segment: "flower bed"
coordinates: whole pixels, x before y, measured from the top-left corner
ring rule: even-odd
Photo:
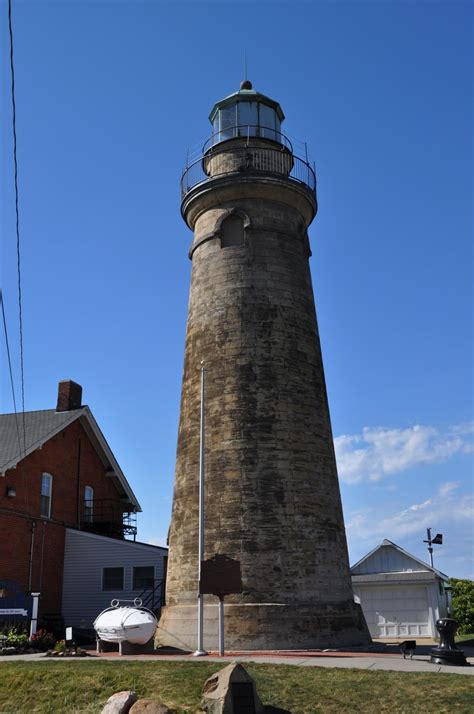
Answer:
[[[24,628],[20,626],[12,626],[0,632],[0,656],[4,656],[16,654],[31,654],[46,651],[55,646],[56,640],[53,634],[43,629],[38,630],[38,632],[30,637]]]

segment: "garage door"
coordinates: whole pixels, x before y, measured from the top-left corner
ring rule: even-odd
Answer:
[[[432,632],[430,619],[427,588],[422,586],[406,586],[402,587],[372,588],[360,588],[360,595],[361,605],[372,637],[380,638],[391,637],[423,637],[432,636]]]

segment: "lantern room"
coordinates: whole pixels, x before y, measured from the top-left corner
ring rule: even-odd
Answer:
[[[254,90],[250,81],[246,80],[241,83],[239,91],[232,94],[215,104],[210,114],[209,119],[213,127],[212,145],[238,137],[258,137],[281,143],[286,143],[280,131],[281,123],[284,119],[284,115],[278,103]]]

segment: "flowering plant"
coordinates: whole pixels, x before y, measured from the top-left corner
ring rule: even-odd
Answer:
[[[30,641],[33,646],[38,649],[42,650],[46,650],[51,648],[56,644],[56,639],[53,634],[42,628],[30,637]]]

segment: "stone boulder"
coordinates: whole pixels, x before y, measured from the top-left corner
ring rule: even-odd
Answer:
[[[207,714],[233,714],[240,711],[256,712],[254,714],[263,714],[264,708],[257,694],[254,680],[239,663],[234,662],[210,677],[205,683],[202,691],[201,708]]]
[[[122,691],[112,695],[107,701],[106,705],[102,710],[101,714],[128,714],[131,708],[137,700],[137,696],[135,692],[131,691]]]

